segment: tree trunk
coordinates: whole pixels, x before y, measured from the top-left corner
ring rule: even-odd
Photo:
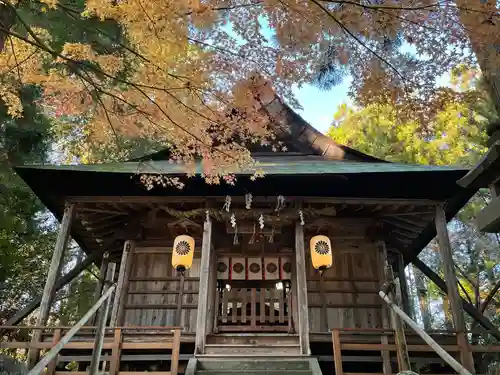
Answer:
[[[0,3],[0,53],[4,49],[8,35],[4,30],[9,30],[14,25],[16,18],[15,10],[13,8],[2,3]]]
[[[500,43],[497,39],[495,44],[493,38],[498,39],[500,32],[500,24],[495,20],[493,15],[496,10],[496,2],[493,0],[482,1],[456,0],[456,4],[459,9],[459,14],[460,20],[464,27],[468,31],[472,49],[476,56],[490,94],[498,115],[500,116],[500,76],[498,73],[497,62],[495,45]],[[492,16],[488,18],[488,14]]]
[[[419,270],[414,267],[415,282],[416,286],[419,303],[420,310],[425,330],[431,329],[431,322],[428,305],[427,294],[427,288],[424,280],[424,276]]]
[[[485,300],[481,302],[480,308],[479,310],[483,315],[484,313],[484,312],[488,306],[494,298],[495,294],[497,293],[500,288],[500,280],[498,280],[491,291],[489,293],[485,299]]]

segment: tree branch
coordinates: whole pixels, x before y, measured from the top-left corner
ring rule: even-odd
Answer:
[[[359,44],[366,49],[377,58],[385,64],[391,69],[405,82],[405,77],[388,61],[374,50],[367,45],[359,38],[355,35],[326,8],[316,0],[310,0],[315,4],[331,18],[344,32],[355,40]]]

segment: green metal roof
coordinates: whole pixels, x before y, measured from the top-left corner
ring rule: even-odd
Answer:
[[[266,175],[323,174],[339,174],[409,172],[430,172],[455,171],[466,170],[463,167],[447,166],[413,165],[392,163],[370,163],[343,161],[321,160],[287,160],[287,158],[268,158],[260,160],[254,169],[243,171],[237,171],[236,173],[241,175],[253,173],[255,169],[262,170]],[[128,162],[105,164],[71,165],[34,165],[21,167],[19,168],[42,169],[68,171],[119,173],[132,174],[139,173],[186,174],[187,170],[183,165],[177,164],[173,164],[167,161],[145,161],[143,162]],[[202,170],[198,164],[196,173],[200,174]]]

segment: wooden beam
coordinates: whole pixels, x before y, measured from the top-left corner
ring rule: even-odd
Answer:
[[[475,320],[480,324],[493,336],[500,341],[500,330],[488,319],[479,312],[473,305],[461,298],[463,309]],[[447,285],[444,280],[420,260],[419,258],[415,257],[411,261],[418,269],[438,286],[444,293],[448,293]]]
[[[296,265],[297,302],[298,328],[300,344],[301,355],[310,355],[309,330],[308,304],[307,295],[306,257],[305,252],[303,227],[300,222],[296,222],[295,227],[295,241]]]
[[[49,316],[51,303],[54,297],[56,280],[61,268],[61,264],[70,234],[71,226],[75,211],[75,204],[66,204],[54,251],[40,304],[40,309],[37,318],[36,325],[40,326],[46,324]],[[28,368],[30,369],[34,367],[38,360],[39,350],[30,350],[28,357]],[[35,343],[39,342],[41,337],[41,330],[35,330],[32,337],[32,342]]]
[[[208,217],[204,224],[203,232],[202,251],[200,265],[200,270],[197,319],[196,326],[195,349],[195,354],[203,354],[204,350],[207,331],[207,321],[208,299],[208,285],[210,281],[210,258],[213,256],[211,242],[212,244],[212,221]]]
[[[66,285],[81,273],[85,269],[88,267],[100,256],[101,252],[96,250],[83,260],[80,264],[76,264],[75,267],[62,277],[56,282],[54,288],[54,292],[56,292]],[[42,296],[34,300],[20,310],[13,316],[6,321],[5,326],[12,326],[17,324],[20,322],[37,308],[40,304],[42,300]],[[2,332],[0,329],[0,335]]]
[[[80,203],[97,203],[101,202],[108,203],[143,203],[147,204],[176,203],[201,203],[209,201],[216,202],[224,202],[225,196],[194,196],[190,197],[182,196],[122,196],[71,196],[67,198],[69,202]],[[326,204],[331,203],[342,204],[387,205],[391,206],[396,205],[433,206],[441,202],[438,201],[423,199],[387,199],[381,198],[377,199],[371,198],[321,197],[300,197],[306,203],[322,203]],[[252,203],[261,204],[267,203],[272,204],[276,203],[276,197],[269,197],[255,196]],[[244,203],[244,197],[232,197],[232,203]],[[110,210],[102,210],[106,213]]]
[[[110,326],[114,327],[122,324],[122,318],[125,305],[125,298],[127,293],[130,274],[135,243],[134,241],[125,241],[119,272],[119,273],[112,311],[111,315]]]
[[[457,334],[457,341],[460,348],[460,354],[462,363],[469,372],[474,373],[474,363],[472,354],[470,350],[467,336],[462,306],[460,299],[455,271],[454,262],[452,256],[452,250],[447,228],[447,222],[443,207],[440,205],[436,207],[436,217],[435,221],[436,225],[437,237],[439,248],[443,262],[444,273],[453,317]]]

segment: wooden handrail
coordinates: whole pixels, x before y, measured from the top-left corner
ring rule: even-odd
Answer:
[[[33,368],[29,371],[28,375],[39,375],[50,362],[57,356],[60,351],[71,339],[80,329],[96,312],[104,302],[108,300],[111,296],[116,286],[112,284],[106,291],[92,307],[88,311],[66,334]]]
[[[115,327],[105,327],[106,330],[122,329],[135,330],[182,330],[183,328],[179,326],[119,326]],[[53,330],[60,329],[64,330],[73,328],[75,326],[34,326],[18,325],[13,326],[0,326],[0,330],[7,329],[5,330],[24,329],[42,329]],[[91,329],[97,329],[97,326],[82,326],[80,330]]]
[[[385,292],[381,291],[380,290],[379,294],[382,299],[388,304],[389,308],[393,311],[415,331],[446,363],[461,375],[471,375],[471,373],[443,349],[439,345],[436,341],[435,341],[423,330],[405,313],[389,298]]]

